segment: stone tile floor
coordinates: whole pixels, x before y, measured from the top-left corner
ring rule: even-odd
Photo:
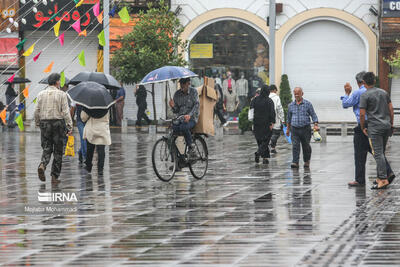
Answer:
[[[49,181],[44,185],[37,179],[37,168],[41,153],[39,133],[1,132],[0,221],[0,264],[7,266],[227,266],[400,266],[400,216],[399,185],[397,180],[385,191],[374,192],[369,189],[375,173],[375,163],[370,155],[367,168],[369,183],[368,188],[347,188],[347,182],[354,176],[352,137],[329,137],[327,144],[312,143],[313,155],[310,171],[290,169],[291,149],[282,139],[277,154],[270,160],[270,164],[257,166],[253,161],[255,142],[251,135],[225,136],[223,142],[208,138],[210,157],[208,174],[203,180],[197,181],[187,172],[180,172],[169,184],[159,181],[151,168],[151,149],[156,138],[146,134],[112,134],[113,143],[107,151],[104,175],[100,177],[95,169],[90,176],[79,166],[77,157],[64,159],[61,185],[52,189]],[[52,192],[75,192],[79,202],[71,204],[73,211],[60,213],[28,213],[24,207],[42,207],[48,205],[38,201],[38,192]],[[400,165],[399,138],[394,136],[390,142],[387,155],[395,171]]]

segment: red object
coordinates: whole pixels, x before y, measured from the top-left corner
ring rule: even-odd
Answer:
[[[0,65],[5,66],[14,65],[12,66],[17,66],[18,64],[18,50],[16,46],[19,42],[19,38],[0,38]]]
[[[34,62],[36,62],[42,52],[39,52],[33,59]]]
[[[232,88],[232,83],[231,79],[228,79],[228,88]]]
[[[14,73],[9,79],[8,77],[8,82],[12,83],[14,79],[15,75]]]

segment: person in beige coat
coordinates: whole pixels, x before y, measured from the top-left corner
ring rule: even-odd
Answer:
[[[101,174],[103,173],[104,164],[105,156],[105,145],[111,145],[111,139],[109,125],[109,112],[104,116],[100,118],[96,118],[89,116],[85,111],[81,111],[81,117],[82,121],[86,123],[84,128],[83,137],[87,142],[87,151],[85,165],[86,163],[86,170],[90,173],[92,169],[92,162],[95,146],[98,154],[98,173]]]

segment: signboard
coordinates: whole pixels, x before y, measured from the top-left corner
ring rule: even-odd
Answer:
[[[400,17],[400,0],[383,0],[382,9],[382,17]]]
[[[17,38],[0,38],[0,66],[13,66],[17,67],[18,65],[18,51],[16,47],[17,43],[18,45],[19,39]]]
[[[213,58],[213,44],[207,43],[205,44],[191,44],[190,47],[190,58],[194,59],[199,58]]]
[[[54,0],[53,2],[49,1],[47,5],[36,5],[37,11],[36,15],[32,10],[35,5],[33,2],[28,2],[24,5],[21,5],[20,14],[28,13],[24,18],[26,19],[26,24],[21,24],[21,30],[50,30],[58,21],[63,20],[60,27],[61,31],[66,29],[73,30],[70,26],[79,19],[81,20],[81,29],[90,29],[96,26],[98,23],[93,13],[92,6],[98,1],[94,0],[85,0],[81,6],[77,8],[75,6],[75,2],[71,0]],[[59,11],[57,16],[49,22],[50,18]]]

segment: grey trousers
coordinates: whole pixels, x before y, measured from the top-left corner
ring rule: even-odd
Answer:
[[[389,137],[389,131],[388,129],[387,133],[381,134],[369,134],[369,137],[372,144],[372,149],[373,149],[372,153],[376,162],[377,166],[377,175],[379,179],[387,179],[386,161],[385,154],[386,145]]]
[[[311,135],[311,129],[310,125],[306,125],[308,126],[300,127],[291,127],[292,139],[292,147],[293,163],[299,163],[300,151],[300,144],[303,151],[303,161],[306,162],[310,161],[311,157],[312,149],[310,145]]]

